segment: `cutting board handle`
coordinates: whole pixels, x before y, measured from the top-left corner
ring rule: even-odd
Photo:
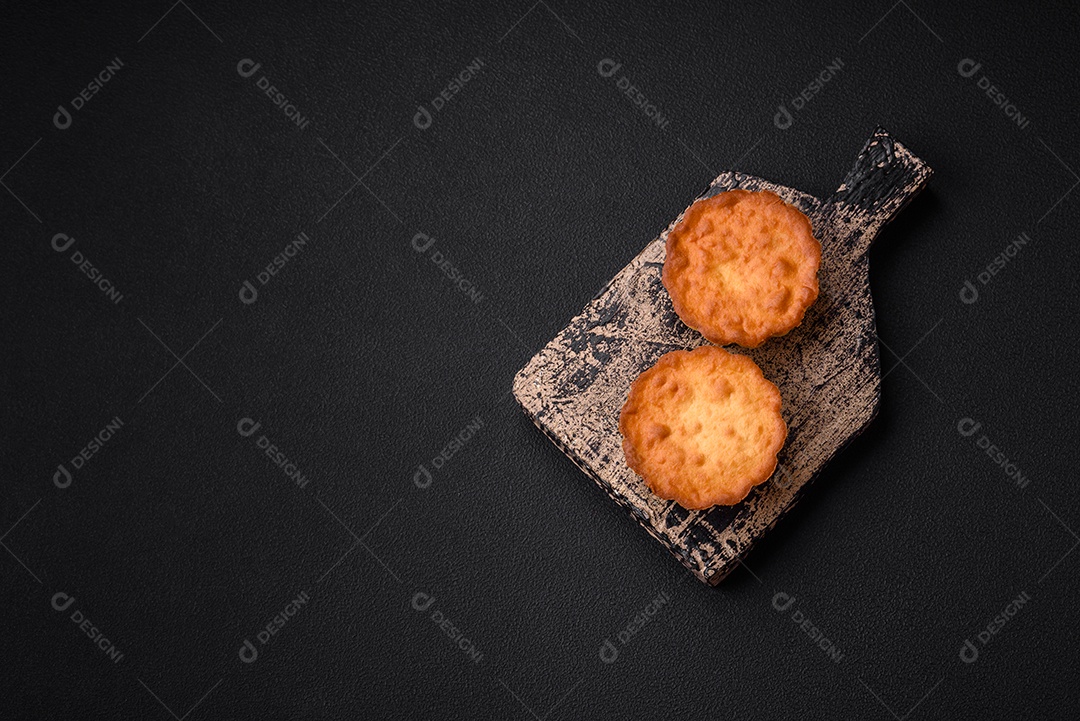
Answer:
[[[879,230],[902,210],[909,201],[923,189],[932,174],[932,169],[892,136],[883,127],[878,127],[864,146],[855,163],[838,189],[824,204],[832,207],[839,216],[854,222],[853,232],[849,236],[856,252],[865,252]]]

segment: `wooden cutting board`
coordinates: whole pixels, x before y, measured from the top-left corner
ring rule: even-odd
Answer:
[[[681,215],[610,282],[589,305],[515,376],[513,392],[529,417],[574,462],[702,581],[715,585],[733,570],[753,544],[789,510],[828,461],[869,424],[879,408],[881,379],[874,313],[868,278],[868,248],[876,235],[926,184],[933,171],[880,127],[874,132],[836,193],[824,200],[762,179],[729,170],[717,177],[700,197],[708,197],[733,188],[772,191],[807,214],[824,251],[819,274],[820,293],[800,327],[753,350],[729,345],[729,350],[750,355],[781,392],[788,434],[775,475],[736,506],[690,511],[655,496],[641,479],[626,466],[617,421],[633,380],[667,351],[696,348],[708,341],[678,320],[661,280],[666,237]]]

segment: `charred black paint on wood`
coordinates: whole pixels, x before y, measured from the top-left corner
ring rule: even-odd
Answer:
[[[667,351],[697,347],[707,342],[678,319],[660,279],[666,237],[681,215],[610,282],[585,309],[515,376],[513,392],[529,417],[566,455],[620,504],[702,581],[717,584],[798,499],[809,483],[841,448],[867,426],[879,408],[881,377],[874,313],[869,286],[867,251],[877,232],[923,188],[933,171],[880,127],[875,131],[837,191],[825,200],[733,170],[719,175],[700,197],[707,197],[734,188],[771,190],[807,214],[823,247],[819,297],[798,328],[755,349],[729,348],[750,355],[781,391],[784,417],[789,429],[776,474],[736,506],[690,511],[654,496],[641,479],[626,467],[617,420],[632,381]]]

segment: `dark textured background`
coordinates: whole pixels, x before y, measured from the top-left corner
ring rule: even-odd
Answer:
[[[930,2],[742,5],[684,4],[649,11],[611,2],[586,8],[556,0],[486,5],[299,6],[293,10],[169,0],[118,7],[9,8],[4,19],[0,215],[4,226],[0,565],[4,598],[0,716],[7,718],[510,718],[1075,718],[1080,712],[1075,588],[1080,502],[1076,481],[1074,339],[1078,317],[1074,123],[1080,82],[1073,71],[1078,10],[1020,5],[987,9]],[[701,586],[527,421],[507,393],[513,373],[721,170],[733,167],[820,195],[833,190],[876,124],[881,124],[937,170],[929,189],[879,239],[870,259],[885,377],[882,415],[823,475],[801,504],[718,590]],[[311,241],[247,306],[237,291],[302,231]],[[476,305],[409,241],[423,231],[484,296]],[[782,131],[772,117],[838,56],[845,66]],[[60,131],[51,118],[117,56],[125,65]],[[669,122],[661,130],[596,67],[610,57]],[[484,65],[423,131],[412,120],[475,57]],[[115,416],[124,425],[62,489],[52,479]],[[312,121],[300,130],[254,84],[264,74]],[[124,294],[114,305],[68,259],[78,249]],[[255,446],[264,433],[310,480],[300,489]],[[1030,121],[1020,129],[976,85],[985,74]],[[1021,489],[975,443],[984,433],[1031,482]],[[1022,232],[1032,239],[984,286],[976,275]],[[69,618],[78,609],[124,656],[115,664]],[[302,592],[310,598],[266,646],[258,632]],[[483,427],[439,469],[431,459],[477,416]],[[976,637],[1023,591],[1031,598],[984,646]],[[843,653],[834,663],[791,617],[796,608]],[[473,642],[476,663],[430,619],[436,610]],[[57,232],[77,239],[65,254],[49,246]],[[966,279],[981,290],[974,305],[959,300]],[[247,80],[235,68],[246,57],[263,65]],[[983,63],[971,79],[956,70],[964,57]],[[237,655],[246,638],[260,650],[250,665]],[[253,437],[236,432],[244,416],[263,424]],[[966,638],[981,651],[974,664],[959,658]],[[983,423],[972,438],[957,432],[963,417]],[[59,592],[77,599],[65,613],[50,604]],[[420,463],[433,472],[428,488],[413,484]],[[775,611],[775,593],[795,596],[793,609]],[[620,651],[612,665],[599,658],[606,639]],[[413,610],[418,592],[435,597],[427,611]]]

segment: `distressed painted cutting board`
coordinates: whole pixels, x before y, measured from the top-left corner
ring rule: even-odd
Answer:
[[[926,185],[932,170],[880,127],[869,139],[838,190],[825,200],[733,170],[717,177],[701,197],[707,197],[732,188],[769,189],[807,214],[824,251],[819,274],[820,293],[800,327],[753,350],[730,345],[729,350],[750,355],[780,390],[789,431],[776,473],[737,506],[690,511],[653,495],[642,479],[626,466],[617,424],[632,381],[667,351],[696,348],[708,341],[678,320],[661,280],[666,237],[681,215],[610,282],[605,289],[515,376],[513,392],[529,417],[565,453],[701,580],[714,585],[732,571],[746,552],[797,501],[807,485],[842,447],[869,424],[879,407],[881,379],[874,314],[869,285],[867,251],[876,234]]]

